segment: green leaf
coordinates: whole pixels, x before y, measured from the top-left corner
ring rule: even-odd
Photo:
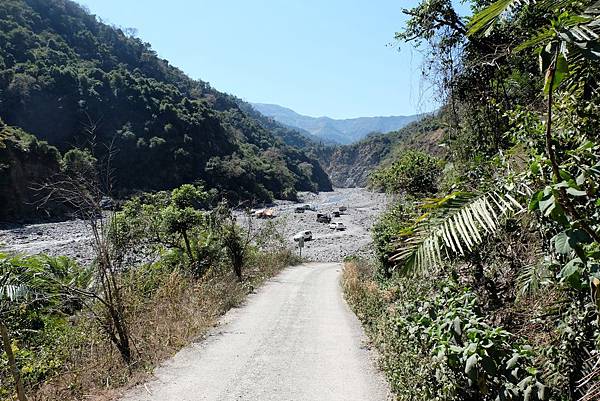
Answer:
[[[542,45],[553,38],[557,34],[551,29],[545,29],[538,33],[524,42],[520,44],[514,48],[513,53],[518,53],[529,48],[536,47]],[[545,68],[542,66],[546,63],[542,59],[542,54],[540,54],[540,70],[545,72]],[[549,65],[549,61],[548,61],[546,65]]]
[[[575,182],[575,178],[566,170],[563,169],[559,170],[559,174],[562,179],[567,182]]]
[[[571,187],[570,187],[565,191],[569,194],[576,197],[585,196],[588,194],[585,191],[579,190],[575,188]]]
[[[512,369],[516,367],[517,363],[520,358],[520,355],[515,353],[507,362],[506,365],[508,369]]]
[[[468,35],[470,36],[480,34],[483,30],[483,35],[486,36],[490,34],[495,24],[500,17],[507,12],[513,9],[520,4],[521,4],[519,0],[498,0],[473,16],[470,20],[468,26]]]
[[[569,236],[568,236],[566,231],[563,231],[555,236],[554,239],[554,244],[556,252],[560,254],[570,254],[573,250],[571,246],[570,245]]]
[[[475,372],[475,368],[477,367],[478,360],[479,358],[477,354],[473,354],[467,359],[465,367],[465,374],[470,375],[471,375]]]
[[[528,211],[532,211],[538,208],[540,200],[543,198],[544,194],[545,193],[541,190],[532,195],[531,199],[528,206]]]
[[[453,321],[453,329],[455,333],[459,336],[462,334],[461,323],[461,321],[459,317],[456,317]]]
[[[556,206],[556,200],[553,194],[552,193],[548,194],[544,193],[544,197],[539,201],[539,208],[542,214],[547,217],[550,215]]]
[[[565,281],[575,284],[577,282],[578,282],[581,275],[581,269],[583,265],[581,259],[577,257],[568,262],[561,270],[558,276]]]
[[[569,68],[568,63],[563,54],[559,54],[557,58],[554,71],[550,65],[546,71],[546,80],[544,88],[544,92],[548,95],[550,91],[554,92],[560,85],[569,75]],[[552,88],[549,87],[552,82]]]

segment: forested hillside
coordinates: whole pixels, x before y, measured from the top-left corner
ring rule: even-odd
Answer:
[[[373,233],[379,261],[349,260],[343,277],[347,298],[382,354],[381,364],[399,400],[597,400],[600,396],[600,273],[600,85],[600,1],[470,1],[474,16],[462,18],[450,0],[421,1],[416,7],[405,11],[408,20],[395,38],[413,44],[425,54],[424,75],[434,83],[446,102],[440,114],[445,152],[440,154],[423,149],[405,149],[394,155],[369,176],[371,185],[393,194],[398,199],[374,227]]]
[[[66,0],[5,0],[0,3],[0,116],[5,122],[55,146],[63,153],[74,147],[85,149],[99,161],[111,153],[111,166],[117,191],[123,194],[138,190],[151,190],[172,188],[183,183],[201,180],[231,197],[264,201],[274,197],[293,199],[297,190],[329,190],[332,186],[318,163],[276,137],[277,127],[266,127],[240,109],[235,98],[217,91],[204,82],[190,79],[182,72],[157,56],[149,44],[99,21],[76,3]],[[17,167],[18,160],[3,160],[2,174],[8,178]]]

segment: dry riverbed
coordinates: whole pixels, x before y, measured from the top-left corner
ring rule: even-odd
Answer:
[[[316,194],[306,193],[301,194],[303,200],[300,204],[288,202],[279,202],[275,210],[275,223],[280,225],[286,239],[290,244],[294,244],[293,236],[300,231],[309,230],[313,232],[313,239],[304,243],[302,254],[307,260],[317,262],[340,262],[345,257],[351,255],[369,256],[372,251],[370,246],[372,242],[370,228],[387,206],[387,198],[385,194],[370,192],[364,189],[356,188],[337,189],[333,192]],[[334,222],[340,221],[347,227],[343,232],[330,229],[328,224],[316,222],[317,213],[331,213],[338,210],[340,206],[346,206],[347,210],[341,214],[339,218],[332,218]],[[294,213],[295,208],[303,204],[309,204],[317,210],[303,213]]]
[[[327,262],[339,262],[347,255],[369,255],[371,240],[370,228],[387,204],[387,199],[384,194],[374,193],[358,188],[337,189],[333,192],[324,192],[319,194],[301,193],[301,203],[277,201],[274,208],[276,217],[272,220],[279,226],[290,245],[295,245],[291,237],[299,231],[310,229],[313,233],[313,241],[306,241],[301,255],[310,261]],[[90,262],[92,257],[90,238],[90,230],[82,220],[71,220],[62,222],[6,226],[0,227],[0,251],[5,252],[25,254],[36,254],[43,253],[55,256],[62,255],[69,256],[85,264]],[[334,218],[333,221],[341,221],[348,228],[344,231],[336,231],[329,229],[328,224],[316,222],[316,213],[330,213],[341,206],[345,206],[349,209],[338,218]],[[301,214],[293,213],[296,206],[310,203],[317,211],[307,211]],[[264,220],[259,220],[259,224],[264,224]]]

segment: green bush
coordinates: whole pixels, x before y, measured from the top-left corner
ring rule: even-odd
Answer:
[[[390,277],[392,273],[392,265],[389,261],[389,258],[396,248],[395,241],[402,237],[412,233],[414,226],[412,216],[413,211],[410,210],[410,206],[401,201],[392,206],[384,213],[380,217],[374,225],[372,229],[372,236],[376,253],[378,257],[380,269],[378,271],[385,277]]]
[[[460,287],[451,280],[443,277],[437,277],[425,281],[403,278],[387,281],[383,284],[373,281],[373,271],[362,262],[349,262],[344,270],[343,285],[346,298],[367,329],[381,353],[381,364],[399,400],[542,400],[549,399],[550,395],[541,379],[541,370],[535,367],[536,354],[531,348],[500,327],[495,327],[487,323],[478,308],[476,295],[470,289]]]
[[[62,293],[63,284],[73,284],[85,288],[90,280],[89,270],[79,266],[71,260],[64,257],[32,256],[23,257],[0,254],[0,318],[7,327],[18,369],[25,387],[31,387],[53,376],[62,368],[71,346],[82,339],[69,323],[69,319],[84,306]],[[9,368],[6,353],[0,352],[0,382],[8,384],[0,386],[0,399],[7,399],[13,392],[13,381]],[[9,294],[18,287],[21,294],[15,297]]]
[[[405,193],[416,196],[424,196],[433,194],[437,192],[439,179],[443,169],[443,162],[439,159],[424,152],[412,150],[406,150],[400,154],[399,158],[389,166],[385,167],[381,167],[370,174],[370,185],[376,189],[382,190],[388,193]]]

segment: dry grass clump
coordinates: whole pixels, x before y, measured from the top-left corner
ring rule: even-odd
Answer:
[[[180,270],[154,272],[141,269],[122,278],[127,281],[125,289],[128,322],[134,350],[134,363],[127,367],[112,343],[102,334],[89,316],[80,316],[74,324],[67,348],[68,355],[61,373],[54,378],[42,384],[29,398],[36,401],[57,400],[114,400],[123,390],[144,380],[157,364],[173,355],[183,347],[205,335],[224,313],[243,302],[248,293],[287,266],[298,262],[288,250],[270,253],[258,253],[251,257],[246,268],[244,282],[240,282],[226,266],[211,269],[199,280]]]

